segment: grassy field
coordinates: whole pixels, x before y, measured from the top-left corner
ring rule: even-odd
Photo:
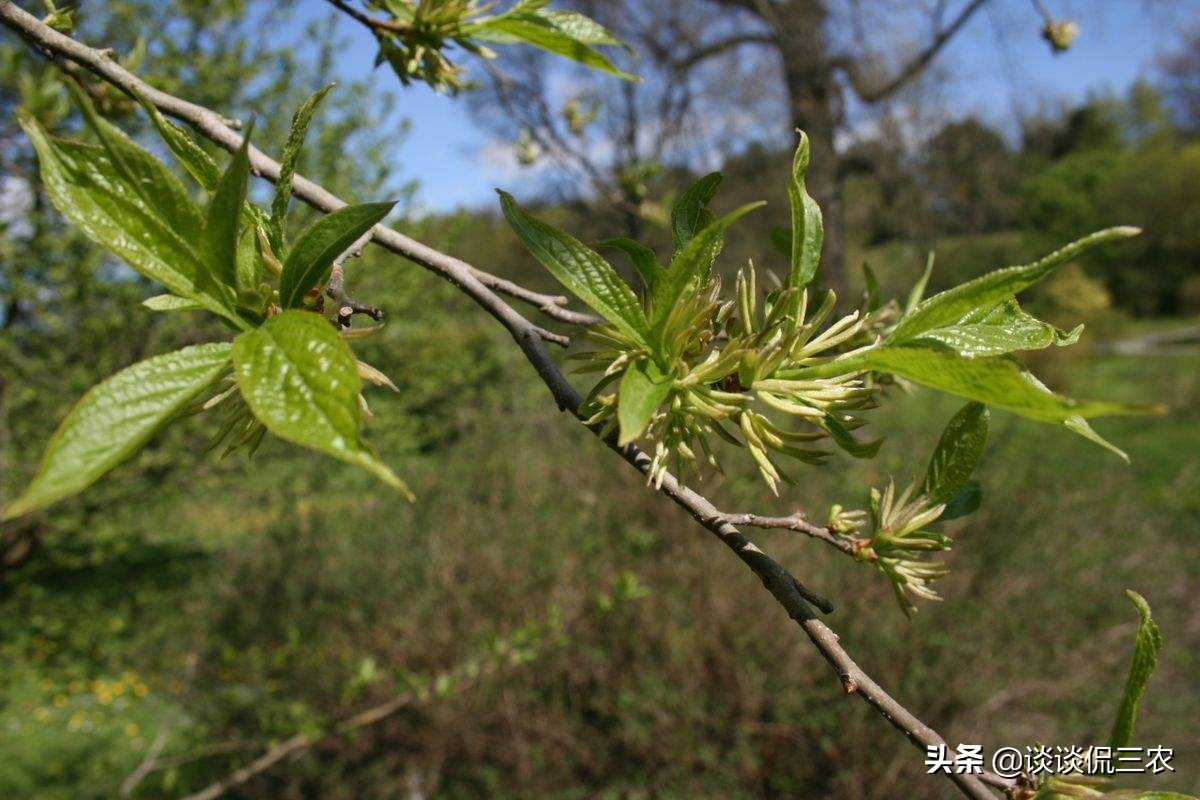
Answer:
[[[122,499],[55,532],[28,564],[0,581],[0,797],[110,798],[158,739],[161,759],[134,796],[175,796],[204,785],[297,731],[317,735],[348,713],[430,681],[438,691],[378,725],[326,741],[241,788],[239,797],[384,797],[417,787],[430,797],[697,798],[877,798],[950,796],[941,782],[924,775],[920,755],[862,705],[841,695],[836,678],[741,564],[553,406],[500,336],[469,320],[451,331],[425,332],[399,324],[379,346],[378,363],[397,339],[418,359],[456,359],[454,370],[403,370],[400,397],[376,397],[372,438],[407,477],[421,499],[410,506],[353,471],[270,442],[254,462],[211,462],[173,474],[164,492],[144,491],[135,465],[111,479]],[[981,472],[985,501],[980,513],[947,526],[957,540],[940,604],[926,604],[911,623],[900,614],[882,577],[792,533],[760,532],[758,542],[839,607],[830,621],[865,668],[950,739],[986,745],[1085,744],[1105,739],[1123,683],[1136,616],[1122,592],[1132,587],[1149,598],[1167,641],[1137,729],[1139,743],[1176,748],[1175,774],[1141,781],[1154,788],[1200,791],[1200,619],[1196,607],[1200,519],[1200,355],[1048,357],[1037,364],[1049,383],[1077,395],[1168,403],[1170,416],[1102,422],[1099,430],[1129,451],[1132,466],[1070,434],[996,413]],[[725,509],[823,514],[832,502],[861,506],[868,485],[918,476],[955,400],[925,392],[897,396],[882,457],[871,463],[837,459],[832,470],[797,470],[800,484],[774,500],[747,468],[706,479],[704,487]],[[460,687],[435,676],[488,655],[517,631],[522,656]]]

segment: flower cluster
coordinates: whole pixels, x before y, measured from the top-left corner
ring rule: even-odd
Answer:
[[[620,42],[602,26],[581,13],[548,7],[548,0],[520,0],[499,13],[494,13],[498,3],[475,0],[367,0],[367,5],[388,15],[389,19],[374,19],[350,10],[351,15],[368,25],[380,45],[376,64],[388,63],[404,85],[418,80],[440,92],[455,93],[470,86],[463,67],[452,60],[446,50],[452,45],[481,58],[490,59],[496,55],[487,45],[525,44],[627,80],[635,80],[634,76],[619,70],[597,47],[620,46]],[[582,110],[575,124],[586,124]]]
[[[907,615],[917,610],[911,599],[941,600],[931,584],[949,571],[943,562],[926,560],[929,553],[949,550],[953,541],[945,535],[924,529],[943,516],[947,504],[934,504],[929,497],[914,484],[897,495],[894,482],[890,480],[884,492],[871,489],[870,516],[874,529],[867,546],[859,551],[859,558],[873,562],[892,584],[898,602]]]
[[[437,91],[453,93],[465,88],[464,68],[450,61],[443,51],[449,42],[453,42],[477,53],[485,52],[463,34],[463,26],[467,20],[481,12],[476,0],[419,0],[414,6],[404,2],[380,3],[396,18],[396,24],[374,28],[380,46],[377,63],[388,62],[402,83],[406,86],[415,80],[426,83]]]
[[[625,281],[605,258],[569,234],[524,211],[511,195],[500,191],[504,216],[535,259],[603,320],[584,334],[596,346],[568,357],[582,361],[581,371],[601,374],[577,410],[584,422],[624,446],[639,440],[650,453],[648,481],[660,486],[669,470],[699,474],[702,461],[719,470],[716,439],[744,448],[773,493],[788,481],[784,457],[807,464],[823,464],[837,448],[855,457],[873,458],[882,443],[855,435],[888,383],[928,386],[969,401],[948,423],[922,481],[899,493],[893,484],[872,494],[871,513],[834,508],[827,530],[851,540],[844,549],[886,574],[905,613],[914,611],[913,598],[938,599],[932,585],[947,569],[927,554],[949,548],[950,539],[925,527],[972,512],[979,505],[980,486],[970,478],[986,439],[988,405],[1059,426],[1126,457],[1088,425],[1088,417],[1159,412],[1158,407],[1069,399],[1051,390],[1015,358],[1015,353],[1074,344],[1082,327],[1066,332],[1027,313],[1015,296],[1096,245],[1137,235],[1137,228],[1118,226],[1083,237],[1032,263],[998,269],[926,298],[933,257],[904,302],[880,300],[877,280],[867,267],[863,300],[854,313],[837,315],[835,294],[817,287],[823,232],[820,209],[805,188],[811,148],[801,132],[788,187],[792,226],[771,241],[790,258],[786,277],[765,289],[752,262],[738,272],[729,298],[714,267],[728,227],[762,204],[750,203],[718,217],[708,208],[722,179],[717,172],[702,177],[678,196],[666,221],[675,245],[665,264],[653,248],[626,238],[601,243],[628,256],[641,281],[635,286]],[[871,536],[856,535],[870,520]]]
[[[650,479],[659,483],[673,459],[676,470],[698,467],[699,457],[718,470],[718,460],[709,440],[714,436],[747,448],[765,481],[776,494],[781,480],[789,480],[777,460],[782,455],[810,464],[822,464],[832,452],[820,446],[830,441],[855,456],[872,456],[881,442],[861,442],[850,433],[865,423],[856,413],[874,407],[876,387],[864,374],[853,372],[828,378],[801,378],[791,375],[798,369],[828,362],[862,331],[862,314],[857,311],[827,324],[835,309],[835,293],[826,291],[816,309],[809,309],[809,291],[778,287],[760,294],[757,272],[752,263],[737,274],[735,298],[721,301],[721,280],[712,278],[704,289],[678,302],[666,316],[661,339],[671,368],[664,377],[671,385],[666,399],[653,414],[644,434],[655,443]],[[575,356],[585,362],[582,370],[604,371],[581,410],[589,424],[617,428],[619,395],[613,390],[628,369],[641,368],[655,356],[640,343],[611,325],[588,332],[601,347]],[[778,411],[794,424],[779,424],[767,415]]]

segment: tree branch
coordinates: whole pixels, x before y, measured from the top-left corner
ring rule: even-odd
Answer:
[[[271,748],[251,762],[200,791],[187,796],[182,800],[215,800],[231,789],[258,775],[294,753],[304,750],[313,744],[315,740],[304,734],[296,734]]]
[[[799,532],[825,543],[851,556],[856,555],[860,548],[855,545],[855,541],[862,541],[854,538],[839,536],[827,527],[813,524],[807,521],[800,512],[784,517],[772,517],[749,513],[733,514],[735,513],[722,513],[723,520],[731,525],[767,529],[783,529]]]
[[[710,58],[718,56],[728,51],[747,44],[766,45],[778,45],[778,38],[766,32],[747,32],[730,36],[707,44],[701,45],[681,58],[671,61],[671,66],[678,71],[685,71]]]
[[[989,0],[971,0],[960,12],[948,26],[939,29],[925,48],[917,54],[893,76],[882,84],[872,86],[862,73],[858,61],[847,55],[835,56],[830,62],[830,66],[844,72],[850,80],[851,85],[856,94],[863,102],[870,103],[876,102],[896,92],[924,69],[977,11],[981,9]]]
[[[1044,21],[1048,23],[1054,20],[1053,16],[1041,0],[1032,0],[1032,3],[1036,12],[1042,17]]]
[[[942,737],[887,693],[846,652],[835,633],[816,616],[813,605],[828,607],[828,603],[807,590],[782,566],[749,540],[706,498],[679,482],[673,474],[665,474],[659,490],[733,551],[747,565],[838,674],[845,692],[858,695],[919,748],[946,744]],[[498,279],[384,226],[375,226],[372,241],[431,270],[453,283],[505,327],[553,396],[558,407],[575,415],[583,398],[568,381],[542,343],[544,331],[521,315],[492,291]],[[124,91],[136,90],[164,112],[191,123],[214,142],[232,151],[240,146],[241,137],[222,123],[217,113],[150,87],[103,53],[55,31],[8,0],[0,0],[0,21],[39,48],[66,57]],[[321,186],[296,175],[293,194],[310,205],[328,213],[346,204]],[[970,774],[948,774],[963,795],[974,800],[995,800],[995,796],[981,778]],[[634,445],[618,447],[614,435],[604,442],[644,476],[649,472],[651,458]],[[253,147],[249,148],[252,170],[272,181],[278,178],[278,164]],[[274,758],[270,752],[262,757],[274,763],[306,743],[288,740],[289,749]],[[992,782],[1004,780],[990,775]]]
[[[574,146],[557,127],[554,114],[546,103],[546,94],[524,81],[514,79],[491,62],[484,62],[484,68],[493,84],[495,95],[505,113],[513,119],[521,122],[533,141],[564,169],[588,181],[602,198],[623,213],[641,216],[642,210],[628,199],[608,178],[584,148]],[[526,106],[532,107],[531,113],[524,113]],[[535,75],[529,76],[536,80],[541,76]]]
[[[268,770],[277,763],[323,742],[328,742],[379,722],[408,707],[426,703],[431,699],[440,697],[438,685],[452,686],[457,690],[468,688],[500,672],[506,667],[515,667],[530,662],[532,658],[521,658],[503,642],[493,653],[483,657],[470,658],[442,672],[422,686],[394,695],[385,701],[353,714],[332,725],[328,732],[317,736],[297,734],[269,748],[254,760],[196,793],[188,795],[182,800],[215,800],[233,788]],[[547,646],[555,640],[549,639],[539,646]]]
[[[354,300],[345,292],[345,276],[344,265],[349,258],[358,257],[372,239],[372,235],[370,231],[361,236],[333,261],[329,278],[324,293],[335,302],[337,310],[337,321],[340,327],[345,328],[349,327],[353,316],[362,313],[377,322],[383,321],[384,314],[381,309]]]
[[[235,152],[241,145],[241,135],[230,127],[227,120],[216,112],[161,91],[143,81],[119,65],[108,52],[87,46],[50,28],[9,0],[0,0],[0,21],[22,35],[42,51],[71,61],[130,95],[140,94],[165,114],[190,124],[201,134],[228,151]],[[539,293],[470,266],[383,225],[377,225],[372,231],[375,241],[384,248],[407,258],[451,281],[469,294],[482,290],[487,294],[499,292],[531,304],[549,317],[571,324],[589,326],[599,321],[595,316],[565,308],[567,300],[564,296]],[[293,178],[292,195],[314,208],[327,214],[348,204],[319,185],[297,173]],[[279,164],[252,144],[249,148],[250,167],[254,174],[273,182],[279,178]],[[495,305],[504,303],[496,298],[484,304],[490,313],[516,313],[510,309],[504,312]]]
[[[138,765],[122,782],[119,787],[119,797],[123,799],[131,797],[133,792],[142,781],[154,771],[159,762],[159,757],[167,741],[170,727],[164,723],[158,730],[143,759]]]
[[[412,33],[412,29],[408,26],[389,20],[383,20],[372,17],[360,11],[342,0],[326,0],[333,6],[346,14],[375,33],[384,33],[404,35]]]

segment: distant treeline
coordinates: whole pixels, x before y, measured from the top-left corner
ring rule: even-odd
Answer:
[[[1056,247],[1087,232],[1117,224],[1141,225],[1145,234],[1131,242],[1090,252],[1079,264],[1094,288],[1106,288],[1111,305],[1138,316],[1200,314],[1200,122],[1166,99],[1170,93],[1161,87],[1139,82],[1124,97],[1104,96],[1026,121],[1015,145],[989,124],[971,116],[946,122],[931,135],[919,140],[885,124],[877,135],[856,140],[847,150],[843,168],[850,170],[845,191],[849,275],[857,274],[859,257],[886,244],[904,242],[944,254],[968,248],[959,259],[1024,258]],[[771,201],[768,209],[745,219],[730,237],[726,267],[771,256],[763,245],[773,228],[785,224],[786,200],[778,191],[778,177],[788,169],[791,154],[754,144],[727,160],[717,206],[727,208],[759,197]],[[500,271],[535,279],[517,247],[496,248],[496,237],[509,238],[491,216],[459,215],[433,224],[464,239],[463,248],[470,252],[475,235],[485,239]],[[551,204],[544,211],[565,227],[595,241],[613,235],[623,224],[621,214],[598,203],[579,200]],[[654,179],[650,192],[666,198],[696,177],[683,170],[665,169]],[[671,240],[665,228],[648,219],[639,235],[665,249]],[[950,270],[975,270],[1003,264],[946,264]],[[871,263],[886,284],[890,265]],[[1003,248],[983,235],[1006,233]]]

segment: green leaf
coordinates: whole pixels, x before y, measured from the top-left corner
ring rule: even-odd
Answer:
[[[966,405],[952,417],[943,432],[929,464],[924,482],[923,491],[932,505],[947,503],[958,494],[967,483],[974,470],[986,442],[988,423],[988,411],[986,406],[978,402],[973,402]]]
[[[570,25],[567,30],[560,29],[553,18],[540,13],[510,13],[462,27],[465,34],[482,41],[507,44],[519,41],[625,80],[637,82],[638,78],[617,68],[606,56],[574,36]],[[584,32],[585,37],[594,38],[594,32]],[[579,30],[581,26],[575,25],[574,29]]]
[[[946,507],[938,520],[948,521],[972,514],[980,507],[982,496],[982,489],[979,482],[973,479],[967,481],[955,495],[946,502]]]
[[[1069,430],[1102,447],[1109,450],[1126,462],[1130,464],[1130,458],[1125,452],[1098,434],[1082,416],[1073,416],[1066,419],[1063,424]]]
[[[185,188],[159,160],[146,150],[135,143],[119,128],[98,115],[89,98],[74,81],[68,81],[67,85],[83,114],[85,122],[101,144],[115,173],[141,201],[144,207],[154,210],[162,220],[167,232],[183,242],[192,242],[201,224],[198,213]]]
[[[889,338],[889,342],[898,343],[910,340],[928,331],[952,325],[973,310],[991,307],[1048,276],[1058,267],[1093,247],[1106,242],[1128,238],[1140,233],[1140,229],[1124,226],[1106,229],[1082,238],[1065,246],[1034,263],[997,270],[943,292],[917,304],[900,322]]]
[[[581,13],[567,10],[551,9],[542,9],[537,13],[560,31],[576,41],[590,45],[613,46],[623,46],[621,42],[602,25]]]
[[[147,443],[156,432],[193,401],[219,377],[229,364],[230,346],[227,342],[192,346],[145,360],[120,371],[89,390],[73,408],[49,441],[34,479],[21,497],[4,510],[2,518],[9,519],[47,506],[83,490],[127,459]]]
[[[864,459],[873,458],[878,452],[884,440],[881,438],[865,442],[856,439],[851,432],[832,414],[827,413],[823,417],[816,421],[816,424],[829,433],[834,442],[843,450],[854,457]]]
[[[1051,392],[1016,360],[1006,357],[967,359],[948,349],[911,345],[885,346],[867,350],[815,367],[784,373],[789,378],[826,377],[863,369],[895,374],[921,384],[1012,411],[1017,414],[1041,421],[1060,423],[1072,416],[1091,417],[1136,414],[1162,413],[1162,406],[1126,404],[1102,401],[1074,401]]]
[[[807,193],[805,180],[811,154],[810,140],[805,132],[799,131],[800,141],[794,156],[792,173],[788,188],[792,222],[791,247],[791,267],[787,284],[789,288],[801,289],[808,285],[815,277],[819,267],[824,231],[821,211],[815,200]],[[799,303],[798,296],[792,302]]]
[[[143,301],[142,305],[151,310],[167,312],[168,311],[200,310],[204,307],[193,300],[169,294],[160,294],[149,298]]]
[[[1099,401],[1075,401],[1052,392],[1017,361],[1007,356],[966,359],[943,345],[927,346],[912,344],[895,346],[885,345],[858,352],[822,365],[782,373],[780,377],[799,379],[834,376],[861,370],[870,370],[893,374],[945,392],[1005,409],[1032,419],[1061,424],[1076,433],[1080,432],[1074,419],[1114,415],[1162,413],[1161,406],[1136,405]]]
[[[736,221],[748,213],[765,205],[762,201],[747,204],[711,222],[686,243],[673,258],[664,279],[658,282],[652,295],[653,309],[650,325],[652,331],[657,331],[666,320],[675,304],[688,293],[704,285],[708,280],[715,257],[726,229]]]
[[[620,250],[626,254],[638,273],[647,289],[651,291],[665,273],[658,261],[657,256],[652,249],[632,239],[621,237],[601,241],[599,246],[612,248]]]
[[[631,289],[602,257],[568,234],[527,214],[507,192],[498,190],[504,215],[518,236],[534,256],[560,283],[627,336],[647,347],[647,322],[636,296]]]
[[[906,301],[904,315],[910,314],[922,300],[934,267],[935,257],[935,253],[931,250],[927,257],[925,268],[921,276],[911,290]]]
[[[360,237],[383,219],[394,205],[394,201],[347,206],[318,219],[301,234],[284,261],[279,292],[280,305],[285,308],[298,308],[309,290],[324,283],[328,278],[334,260]]]
[[[878,280],[873,270],[868,263],[864,261],[862,265],[865,292],[864,293],[864,307],[867,314],[876,311],[880,306],[880,288]]]
[[[792,235],[790,229],[779,226],[774,226],[770,232],[769,237],[770,243],[780,255],[790,259],[792,246]]]
[[[548,5],[553,0],[517,0],[513,7],[506,13],[538,12]]]
[[[158,132],[175,157],[188,173],[207,191],[212,191],[216,188],[221,173],[216,163],[186,131],[166,119],[151,102],[135,91],[134,96],[146,111]]]
[[[207,207],[203,232],[201,238],[201,251],[208,269],[201,271],[197,278],[197,285],[216,295],[235,293],[237,284],[238,237],[239,225],[248,186],[249,171],[248,150],[251,131],[247,131],[231,162],[219,181]]]
[[[346,343],[322,316],[308,312],[291,309],[268,319],[260,328],[240,334],[234,341],[232,353],[237,382],[245,402],[263,425],[278,437],[366,469],[411,499],[411,493],[401,480],[367,447],[360,437],[360,409],[358,398],[361,386],[357,362]]]
[[[636,362],[625,370],[619,389],[617,411],[619,426],[619,445],[625,445],[640,437],[650,423],[654,413],[670,393],[673,383],[670,375],[665,373],[653,360],[645,359]]]
[[[679,195],[671,210],[671,223],[675,252],[681,250],[698,232],[712,223],[716,217],[708,207],[723,179],[722,173],[714,172],[701,178]]]
[[[415,11],[414,7],[410,4],[410,0],[380,0],[381,5],[395,18],[400,21],[409,22],[414,20]]]
[[[910,341],[915,343],[926,341],[940,342],[968,358],[1000,355],[1015,351],[1041,349],[1052,345],[1065,346],[1076,343],[1082,330],[1082,325],[1069,332],[1064,332],[1047,323],[1038,320],[1022,310],[1015,299],[1008,299],[990,309],[978,309],[969,313],[953,325],[924,332]]]
[[[1114,748],[1128,747],[1132,743],[1138,707],[1148,681],[1157,666],[1157,655],[1163,644],[1163,640],[1157,625],[1152,618],[1149,605],[1142,596],[1131,590],[1126,590],[1126,594],[1137,609],[1140,619],[1129,673],[1110,739],[1110,746]]]
[[[236,284],[239,292],[247,292],[256,293],[261,286],[264,266],[256,231],[253,227],[246,227],[240,234],[238,240],[236,269],[237,273],[237,280]]]
[[[204,267],[200,256],[194,249],[203,228],[203,216],[175,177],[156,159],[102,120],[98,127],[106,131],[109,148],[50,136],[33,119],[22,115],[20,122],[37,151],[43,181],[53,205],[88,237],[128,263],[135,271],[164,285],[172,294],[192,299],[243,328],[249,327],[229,305],[228,299],[197,288],[196,281]],[[121,151],[121,162],[114,161],[110,149]]]
[[[282,253],[284,244],[284,223],[291,194],[293,180],[299,155],[311,120],[317,106],[335,84],[331,83],[320,89],[308,97],[293,115],[290,132],[280,157],[280,172],[271,206],[271,214],[267,227],[268,239],[276,253]]]

